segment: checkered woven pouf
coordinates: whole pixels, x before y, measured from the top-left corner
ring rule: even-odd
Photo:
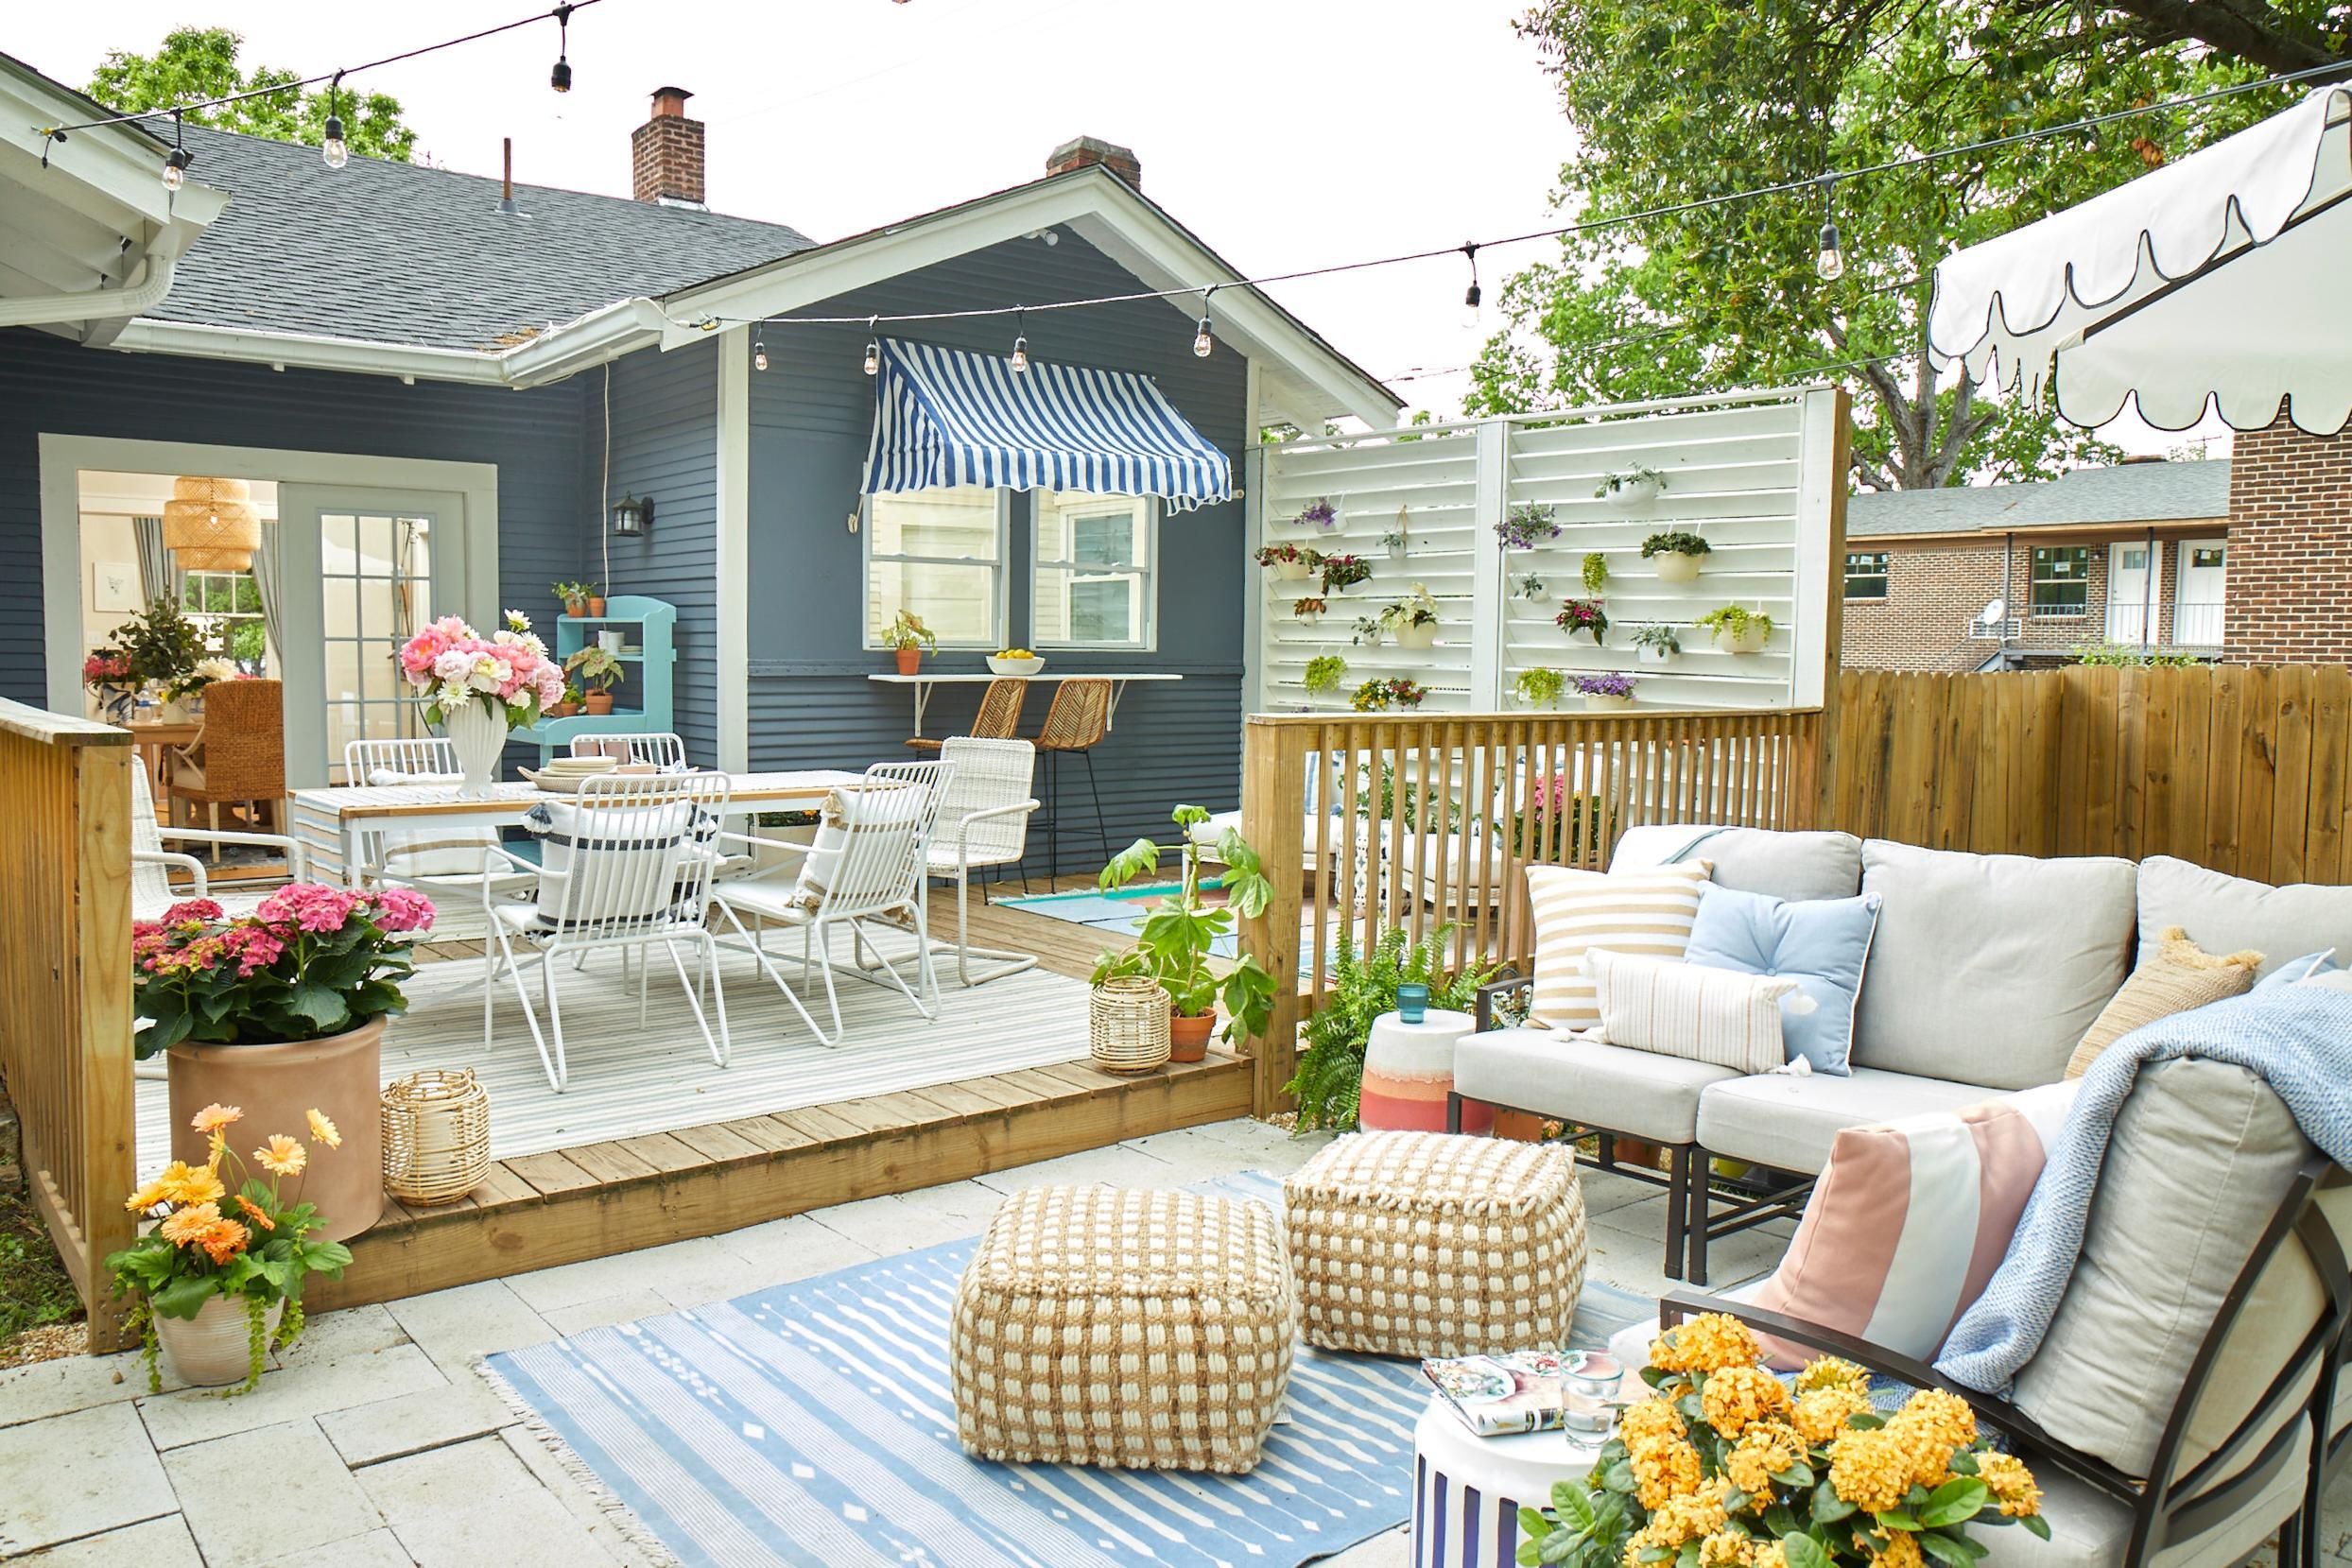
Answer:
[[[1586,1270],[1584,1206],[1568,1146],[1413,1131],[1351,1134],[1333,1143],[1285,1181],[1288,1237],[1298,1278],[1306,1339],[1317,1346],[1391,1355],[1449,1356],[1564,1346]]]
[[[960,1281],[950,1332],[951,1374],[960,1440],[967,1452],[985,1459],[1242,1473],[1252,1469],[1283,1402],[1298,1316],[1278,1220],[1265,1204],[1182,1192],[1050,1187],[1023,1192],[1004,1201]]]

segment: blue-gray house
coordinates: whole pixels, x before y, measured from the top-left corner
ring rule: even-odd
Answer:
[[[158,580],[135,514],[175,474],[243,477],[266,497],[268,640],[286,692],[289,775],[322,781],[342,738],[416,722],[389,676],[389,648],[421,614],[558,613],[549,584],[580,579],[677,607],[672,716],[695,761],[725,767],[852,766],[902,755],[914,713],[908,689],[870,680],[892,666],[878,634],[901,609],[920,614],[946,644],[932,668],[978,672],[994,648],[1032,646],[1059,669],[1182,676],[1128,688],[1097,765],[1113,838],[1150,826],[1176,798],[1235,803],[1245,678],[1245,453],[1264,424],[1393,420],[1398,402],[1143,196],[1133,155],[1086,138],[1056,150],[1044,178],[834,243],[707,210],[700,126],[668,88],[633,138],[633,201],[358,159],[330,170],[313,148],[189,128],[193,164],[176,194],[157,178],[167,144],[128,124],[43,144],[33,127],[95,118],[86,99],[0,56],[0,697],[78,711],[80,658],[135,583]],[[1023,433],[1028,451],[984,463],[962,450],[971,419]],[[924,732],[953,733],[978,689],[945,687]],[[642,532],[614,532],[614,504],[645,502]],[[1057,311],[1054,302],[1122,295],[1124,302]],[[1212,353],[1195,352],[1205,290]]]

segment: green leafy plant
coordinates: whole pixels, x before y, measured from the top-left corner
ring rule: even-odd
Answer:
[[[1361,683],[1351,697],[1351,707],[1361,712],[1383,712],[1394,707],[1416,709],[1427,699],[1427,689],[1409,677],[1373,678]]]
[[[1271,568],[1283,565],[1303,564],[1311,569],[1320,565],[1323,559],[1322,552],[1293,543],[1265,544],[1255,552],[1254,560],[1262,567]]]
[[[1302,680],[1305,689],[1312,693],[1323,694],[1336,691],[1343,681],[1347,667],[1345,660],[1337,654],[1324,654],[1311,659],[1306,667]]]
[[[1706,539],[1696,533],[1684,530],[1652,533],[1643,541],[1640,552],[1645,560],[1660,554],[1676,554],[1696,557],[1711,554],[1712,545]]]
[[[1378,612],[1377,619],[1382,628],[1394,631],[1438,624],[1440,616],[1437,605],[1425,585],[1414,581],[1409,594],[1391,602]]]
[[[1580,631],[1590,632],[1597,646],[1603,643],[1609,621],[1601,603],[1595,597],[1565,599],[1562,610],[1555,619],[1555,624],[1571,636]]]
[[[1539,575],[1530,573],[1522,575],[1518,586],[1519,596],[1524,600],[1532,601],[1543,597],[1547,592],[1546,582]]]
[[[132,684],[152,684],[169,687],[188,677],[207,652],[203,631],[183,613],[179,598],[166,593],[123,621],[101,648],[120,656],[126,666],[126,679]]]
[[[1597,595],[1602,593],[1609,579],[1609,571],[1605,556],[1602,552],[1595,551],[1584,554],[1581,565],[1581,579],[1588,594]]]
[[[585,582],[559,580],[550,586],[553,596],[569,608],[576,605],[583,606],[587,600],[597,595],[597,586]]]
[[[2210,662],[2192,654],[2159,651],[2115,644],[2083,644],[2069,650],[2077,663],[2096,667],[2194,667]]]
[[[1350,554],[1323,555],[1319,561],[1323,585],[1326,593],[1340,591],[1370,579],[1373,574],[1372,564],[1362,558]]]
[[[1637,627],[1633,633],[1632,642],[1635,648],[1654,648],[1663,654],[1679,655],[1682,650],[1676,629],[1672,625],[1665,623],[1646,623]]]
[[[1383,548],[1399,555],[1405,552],[1408,543],[1407,535],[1399,529],[1387,532],[1380,536],[1379,543]]]
[[[1302,1025],[1302,1046],[1294,1074],[1285,1091],[1298,1102],[1297,1132],[1326,1129],[1344,1131],[1356,1129],[1365,1050],[1374,1020],[1395,1008],[1397,986],[1408,982],[1429,986],[1429,1007],[1462,1011],[1471,1009],[1478,987],[1493,977],[1496,966],[1476,963],[1457,973],[1443,968],[1443,957],[1453,925],[1441,925],[1416,943],[1403,928],[1390,928],[1360,956],[1347,930],[1340,933],[1324,1002]]]
[[[1735,605],[1724,605],[1697,617],[1694,624],[1712,632],[1721,641],[1740,641],[1753,636],[1758,639],[1769,639],[1774,624],[1769,613],[1749,611]]]
[[[1098,956],[1091,980],[1098,986],[1114,977],[1151,978],[1167,991],[1174,1013],[1191,1018],[1208,1015],[1221,1001],[1229,1017],[1222,1038],[1264,1035],[1271,1019],[1277,981],[1252,955],[1241,954],[1220,980],[1209,966],[1215,941],[1235,932],[1237,918],[1257,918],[1271,901],[1272,887],[1259,858],[1236,828],[1225,827],[1217,843],[1226,904],[1211,906],[1200,898],[1201,845],[1192,831],[1209,821],[1211,813],[1200,805],[1178,804],[1170,819],[1183,832],[1182,876],[1175,891],[1151,905],[1133,948],[1120,955],[1106,951]],[[1098,887],[1109,893],[1156,872],[1163,851],[1154,841],[1140,838],[1112,859],[1098,876]]]
[[[576,651],[565,659],[563,668],[578,683],[598,692],[608,691],[623,678],[624,666],[618,658],[599,646],[590,645]]]
[[[926,627],[921,619],[910,612],[901,609],[883,635],[883,644],[886,648],[895,651],[916,649],[935,654],[939,646],[937,635]]]
[[[1354,621],[1351,631],[1351,643],[1356,646],[1375,647],[1380,645],[1385,634],[1385,629],[1381,620],[1370,615],[1359,615]]]
[[[265,661],[267,654],[267,635],[265,624],[256,618],[234,622],[227,639],[229,655],[240,663],[257,671]]]
[[[1532,667],[1520,670],[1514,678],[1514,688],[1522,700],[1534,707],[1547,707],[1556,702],[1565,689],[1565,677],[1561,670],[1549,667]]]
[[[1595,499],[1609,499],[1625,491],[1645,483],[1652,484],[1661,491],[1667,488],[1666,476],[1653,467],[1637,464],[1623,471],[1605,474],[1594,492]]]

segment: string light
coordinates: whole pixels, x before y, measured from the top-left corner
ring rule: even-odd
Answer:
[[[863,373],[870,377],[878,375],[881,355],[875,328],[878,322],[878,317],[871,317],[868,321],[870,338],[866,347],[863,364]]]
[[[328,112],[325,122],[321,150],[324,163],[331,169],[339,170],[347,165],[349,155],[342,121],[337,112],[337,93],[343,73],[338,69],[328,89]]]
[[[1463,298],[1464,306],[1475,313],[1482,302],[1482,292],[1478,274],[1476,258],[1479,246],[1478,242],[1472,241],[1463,243],[1461,249],[1462,253],[1468,260],[1470,270],[1470,280]]]
[[[1207,358],[1213,353],[1214,346],[1210,311],[1210,300],[1215,290],[1214,286],[1202,292],[1202,312],[1192,348],[1194,353],[1197,357]]]
[[[1016,373],[1026,373],[1030,367],[1026,346],[1026,337],[1021,329],[1025,324],[1025,312],[1016,316],[1016,336],[1011,356],[1011,368]]]
[[[770,359],[763,338],[765,323],[763,321],[761,334],[755,334],[752,348],[752,362],[755,370],[764,372],[770,369]]]
[[[1825,221],[1821,231],[1816,260],[1816,271],[1822,280],[1833,283],[1843,276],[1845,266],[1841,248],[1839,232],[1834,218],[1834,197],[1835,180],[1834,176],[1825,178]]]
[[[189,153],[182,143],[182,113],[178,111],[174,111],[174,146],[166,157],[161,177],[164,188],[168,192],[176,193],[183,187],[186,168],[193,163],[193,155]]]
[[[572,70],[568,63],[568,20],[577,6],[568,1],[556,6],[551,13],[559,23],[559,58],[551,71],[550,85],[553,91],[559,94],[568,94],[572,85]]]

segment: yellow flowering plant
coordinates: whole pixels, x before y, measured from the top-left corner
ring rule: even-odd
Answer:
[[[2048,1540],[2038,1488],[2021,1460],[1989,1447],[1966,1402],[1942,1389],[1919,1389],[1891,1416],[1874,1411],[1866,1370],[1837,1357],[1819,1357],[1788,1383],[1764,1369],[1761,1349],[1746,1325],[1725,1314],[1695,1317],[1653,1342],[1643,1376],[1653,1392],[1622,1411],[1616,1432],[1582,1482],[1555,1484],[1549,1509],[1522,1509],[1519,1563],[1571,1568],[1826,1568],[1876,1563],[1885,1568],[1966,1568],[1986,1553],[1965,1527],[2017,1525]]]
[[[229,1129],[243,1118],[241,1109],[214,1104],[198,1112],[191,1125],[208,1138],[209,1158],[202,1166],[173,1161],[127,1198],[126,1209],[153,1222],[132,1245],[107,1257],[116,1294],[131,1296],[130,1325],[141,1333],[151,1391],[161,1391],[155,1317],[192,1319],[216,1296],[242,1302],[250,1324],[251,1359],[247,1380],[229,1393],[248,1392],[258,1384],[269,1340],[265,1322],[271,1304],[285,1305],[274,1343],[283,1350],[303,1332],[301,1298],[305,1278],[314,1272],[338,1277],[353,1256],[340,1242],[309,1239],[326,1222],[312,1203],[299,1201],[301,1179],[311,1159],[310,1147],[289,1134],[270,1134],[251,1155],[268,1180],[257,1179],[229,1146]],[[340,1149],[341,1136],[332,1121],[314,1108],[305,1114],[311,1139],[323,1150]],[[288,1202],[285,1183],[295,1180],[294,1201]]]

